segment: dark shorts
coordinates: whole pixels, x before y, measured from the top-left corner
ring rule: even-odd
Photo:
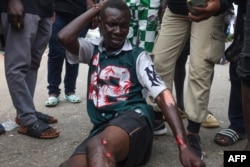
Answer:
[[[152,147],[153,141],[153,133],[145,117],[141,114],[134,111],[128,111],[118,116],[112,120],[107,124],[101,128],[99,132],[100,132],[108,126],[117,126],[125,130],[129,135],[131,139],[130,148],[127,159],[124,161],[117,164],[118,167],[131,167],[145,164],[149,159],[151,154]],[[81,154],[86,154],[86,144],[89,139],[90,138],[87,138],[77,147],[72,156],[74,155]]]

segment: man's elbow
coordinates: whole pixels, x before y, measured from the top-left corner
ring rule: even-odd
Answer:
[[[67,37],[60,32],[57,34],[57,38],[58,42],[64,46],[67,46],[69,42],[68,41]]]

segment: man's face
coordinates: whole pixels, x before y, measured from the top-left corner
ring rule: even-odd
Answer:
[[[129,31],[130,14],[127,12],[121,11],[117,9],[113,8],[107,8],[105,12],[105,16],[101,19],[101,22],[100,27],[102,35],[104,39],[104,44],[107,51],[114,51],[120,49],[123,45]]]

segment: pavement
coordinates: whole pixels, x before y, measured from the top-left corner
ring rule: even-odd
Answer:
[[[87,115],[86,108],[86,83],[88,66],[81,64],[80,66],[77,84],[76,94],[82,98],[82,102],[78,104],[70,104],[63,99],[63,92],[61,96],[61,101],[58,106],[49,108],[45,107],[44,102],[48,98],[47,89],[47,50],[43,57],[39,71],[36,90],[34,98],[34,102],[37,110],[55,116],[60,121],[52,126],[57,128],[61,132],[60,137],[51,140],[37,139],[22,135],[17,133],[17,128],[0,135],[0,167],[58,167],[60,163],[67,159],[71,154],[75,148],[87,135],[92,126]],[[224,147],[216,145],[213,140],[215,133],[227,127],[229,123],[227,115],[229,98],[230,85],[228,72],[229,70],[229,64],[223,65],[216,65],[213,83],[211,90],[210,100],[208,108],[220,122],[220,126],[217,128],[206,129],[208,128],[201,128],[200,134],[205,164],[206,162],[207,167],[219,167],[223,160],[223,150],[239,150],[243,149],[246,143],[246,140],[241,140],[234,145],[229,147]],[[170,129],[166,123],[169,132],[165,136],[155,137],[151,160],[143,167],[177,167],[181,166],[178,155],[178,149]],[[0,54],[0,123],[6,122],[8,119],[14,121],[15,115],[15,109],[13,106],[8,90],[4,73],[4,57]],[[182,119],[186,127],[187,119]],[[61,85],[61,89],[63,90],[63,85]]]

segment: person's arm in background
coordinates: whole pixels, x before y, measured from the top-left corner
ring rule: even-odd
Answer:
[[[160,4],[158,12],[158,16],[160,20],[161,23],[162,18],[166,8],[167,8],[167,0],[161,0],[161,4]]]
[[[199,13],[198,15],[194,15],[191,13],[189,13],[189,18],[193,21],[197,22],[208,19],[209,18],[212,16],[215,16],[225,12],[228,8],[232,6],[233,0],[208,0],[207,2],[207,6],[205,7],[193,7],[193,11],[194,10]]]
[[[22,29],[24,26],[24,8],[21,0],[8,0],[8,16],[9,22],[13,28],[18,29]]]

